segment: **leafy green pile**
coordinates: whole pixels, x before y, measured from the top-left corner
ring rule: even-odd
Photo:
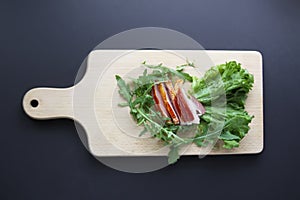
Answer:
[[[201,116],[201,128],[198,135],[203,135],[207,134],[207,125],[213,121],[219,121],[216,117],[222,115],[221,119],[225,122],[223,130],[219,137],[224,143],[223,147],[229,149],[234,147],[238,147],[241,140],[250,129],[249,124],[254,116],[250,116],[245,110],[245,103],[247,95],[253,86],[254,80],[253,75],[247,72],[247,70],[242,68],[240,64],[234,61],[233,61],[210,68],[205,74],[203,78],[193,77],[192,86],[192,94],[206,107],[206,113]],[[224,97],[226,94],[226,108],[223,112],[217,113],[218,109],[212,109],[212,102],[223,102],[219,99]],[[201,140],[197,140],[198,147],[202,145]]]
[[[251,121],[253,117],[248,114],[244,108],[247,95],[253,85],[253,76],[250,74],[237,63],[234,60],[225,64],[213,67],[205,73],[204,78],[193,77],[184,72],[185,67],[190,66],[194,67],[192,63],[188,63],[177,67],[176,70],[161,65],[151,65],[143,64],[146,68],[143,73],[137,78],[132,78],[131,83],[126,83],[120,76],[116,75],[117,83],[119,87],[119,94],[127,101],[119,104],[121,106],[129,106],[131,116],[136,120],[138,126],[143,125],[144,129],[141,134],[149,133],[154,137],[160,139],[170,146],[168,162],[173,163],[177,161],[179,157],[179,149],[183,144],[195,143],[199,146],[204,146],[203,141],[212,135],[208,130],[211,123],[219,124],[224,123],[225,118],[225,126],[218,138],[224,142],[224,148],[229,148],[238,147],[240,141],[250,129],[248,125]],[[153,109],[154,101],[151,95],[151,90],[154,85],[175,78],[179,78],[192,83],[192,90],[189,92],[196,97],[205,107],[206,113],[201,116],[201,121],[197,129],[195,136],[183,138],[177,135],[178,131],[190,128],[187,126],[182,126],[166,123],[169,119],[163,118],[159,112]],[[219,110],[213,109],[213,102],[216,102],[224,96],[224,90],[226,94],[227,103],[225,112],[215,113]],[[147,68],[151,70],[149,74]]]

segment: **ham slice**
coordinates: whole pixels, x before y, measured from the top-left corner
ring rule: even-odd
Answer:
[[[160,93],[166,109],[168,112],[174,124],[179,124],[180,122],[176,112],[174,108],[171,100],[168,93],[167,94],[167,90],[166,87],[164,83],[159,83],[158,85],[158,89]]]
[[[204,114],[205,113],[205,109],[203,105],[193,96],[191,94],[190,98],[193,103],[194,103],[196,110],[197,114],[200,116]]]
[[[185,92],[183,88],[178,88],[175,99],[175,107],[179,116],[181,124],[182,125],[198,124],[200,123],[200,119],[199,116],[198,116],[195,108],[196,108],[195,104],[189,99]]]
[[[165,81],[165,85],[168,93],[172,102],[173,103],[174,103],[175,97],[176,95],[175,90],[171,81],[170,80],[166,82]]]
[[[152,88],[152,96],[154,100],[155,104],[155,108],[161,113],[162,117],[169,118],[170,118],[170,116],[164,105],[163,99],[162,98],[158,89],[158,86],[156,85],[155,84]]]

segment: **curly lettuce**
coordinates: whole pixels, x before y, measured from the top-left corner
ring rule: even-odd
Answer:
[[[201,122],[199,126],[199,132],[196,137],[207,134],[208,130],[208,124],[213,121],[215,122],[224,123],[221,119],[215,118],[216,114],[212,112],[211,106],[212,102],[216,101],[224,95],[225,90],[226,100],[226,108],[225,113],[220,113],[220,115],[225,115],[223,119],[225,118],[225,125],[221,133],[218,138],[224,142],[223,147],[229,149],[239,146],[239,143],[248,132],[250,128],[249,126],[254,116],[251,116],[245,109],[245,104],[249,91],[253,88],[254,79],[253,75],[249,73],[246,69],[242,68],[240,63],[235,61],[231,61],[224,64],[218,65],[209,69],[202,78],[193,77],[192,86],[192,94],[206,107],[206,113],[201,116]],[[203,140],[195,140],[195,142],[198,146],[202,146]],[[221,76],[221,81],[219,81]]]

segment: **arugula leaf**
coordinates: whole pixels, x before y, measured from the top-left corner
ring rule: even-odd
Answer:
[[[115,77],[117,81],[117,83],[120,89],[119,92],[122,96],[127,102],[130,102],[131,98],[130,89],[129,87],[122,78],[118,75],[115,76]]]
[[[196,145],[200,147],[204,145],[204,142],[205,138],[203,138],[200,136],[207,135],[208,131],[208,123],[206,121],[202,121],[198,126],[197,134],[195,135],[194,142]]]
[[[149,65],[145,63],[143,63],[144,66],[151,69],[156,69],[161,71],[158,73],[164,74],[166,76],[170,74],[177,76],[177,77],[187,81],[192,82],[194,78],[187,73],[183,72],[183,69],[188,66],[194,67],[194,65],[189,63],[184,65],[178,66],[176,70],[166,67],[161,64],[157,65]]]

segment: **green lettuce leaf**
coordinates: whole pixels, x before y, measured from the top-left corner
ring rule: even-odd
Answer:
[[[206,72],[203,78],[193,77],[192,86],[192,92],[197,99],[201,102],[206,105],[210,105],[211,102],[219,99],[225,91],[227,104],[234,108],[244,108],[245,102],[247,95],[253,86],[254,80],[253,75],[249,73],[246,69],[242,68],[240,63],[238,63],[235,61],[231,61],[224,64],[219,65],[211,68]]]
[[[229,149],[236,147],[238,147],[241,140],[248,132],[250,128],[249,125],[254,116],[250,116],[246,110],[245,112],[245,103],[247,95],[253,86],[254,80],[253,75],[247,72],[247,70],[242,68],[240,64],[235,61],[232,61],[210,68],[205,74],[203,78],[193,77],[192,90],[193,95],[205,106],[206,112],[205,114],[201,116],[201,121],[198,129],[198,133],[195,138],[208,133],[208,124],[212,122],[218,124],[224,123],[224,118],[225,120],[224,128],[218,138],[224,142],[223,147]],[[224,111],[217,113],[218,109],[212,110],[212,103],[217,101],[224,96],[226,94],[226,106]],[[203,145],[203,140],[197,140],[196,138],[195,143],[199,146]]]

